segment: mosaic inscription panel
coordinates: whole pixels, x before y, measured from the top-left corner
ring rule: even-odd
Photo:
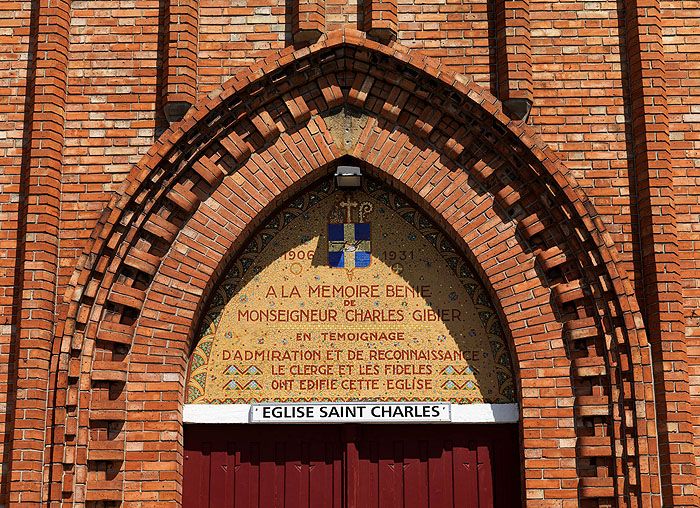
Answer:
[[[277,213],[253,239],[230,268],[212,300],[190,360],[186,397],[188,403],[229,403],[372,400],[377,401],[447,401],[457,403],[507,403],[516,401],[511,362],[495,311],[470,266],[444,234],[407,200],[370,179],[362,189],[348,193],[334,189],[331,181],[324,182]]]

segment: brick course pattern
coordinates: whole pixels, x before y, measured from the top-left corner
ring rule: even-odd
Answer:
[[[258,225],[303,187],[327,175],[339,157],[350,154],[369,172],[412,198],[462,247],[489,289],[511,342],[521,402],[524,502],[527,507],[622,506],[697,506],[693,435],[697,420],[700,256],[698,250],[700,195],[698,191],[697,60],[692,38],[700,27],[700,14],[690,2],[546,3],[536,0],[456,3],[375,1],[356,4],[328,0],[232,3],[225,0],[117,1],[45,0],[0,5],[1,68],[0,136],[0,309],[0,398],[3,459],[0,504],[94,506],[176,505],[182,490],[182,390],[192,334],[221,273]],[[348,111],[367,119],[354,146],[339,146],[328,118]],[[531,126],[516,118],[495,98],[532,100]],[[312,36],[296,37],[303,20]]]

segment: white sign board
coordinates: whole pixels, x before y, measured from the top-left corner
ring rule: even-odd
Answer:
[[[384,423],[450,422],[450,404],[440,402],[430,403],[418,402],[414,403],[406,402],[337,402],[335,403],[264,403],[251,405],[249,421],[253,423],[355,423],[365,422]]]

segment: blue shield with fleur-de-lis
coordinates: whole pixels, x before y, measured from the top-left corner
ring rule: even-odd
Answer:
[[[329,249],[328,258],[329,266],[335,268],[345,268],[349,269],[369,267],[371,259],[370,223],[343,223],[341,224],[328,224],[328,235]]]

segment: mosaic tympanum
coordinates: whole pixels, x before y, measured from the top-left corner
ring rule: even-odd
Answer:
[[[230,403],[368,400],[383,401],[447,401],[457,403],[507,403],[516,401],[510,356],[494,309],[471,267],[447,237],[410,202],[375,181],[366,179],[362,189],[348,193],[334,188],[332,180],[321,182],[274,215],[247,245],[227,271],[211,302],[190,360],[186,397],[188,403]]]

